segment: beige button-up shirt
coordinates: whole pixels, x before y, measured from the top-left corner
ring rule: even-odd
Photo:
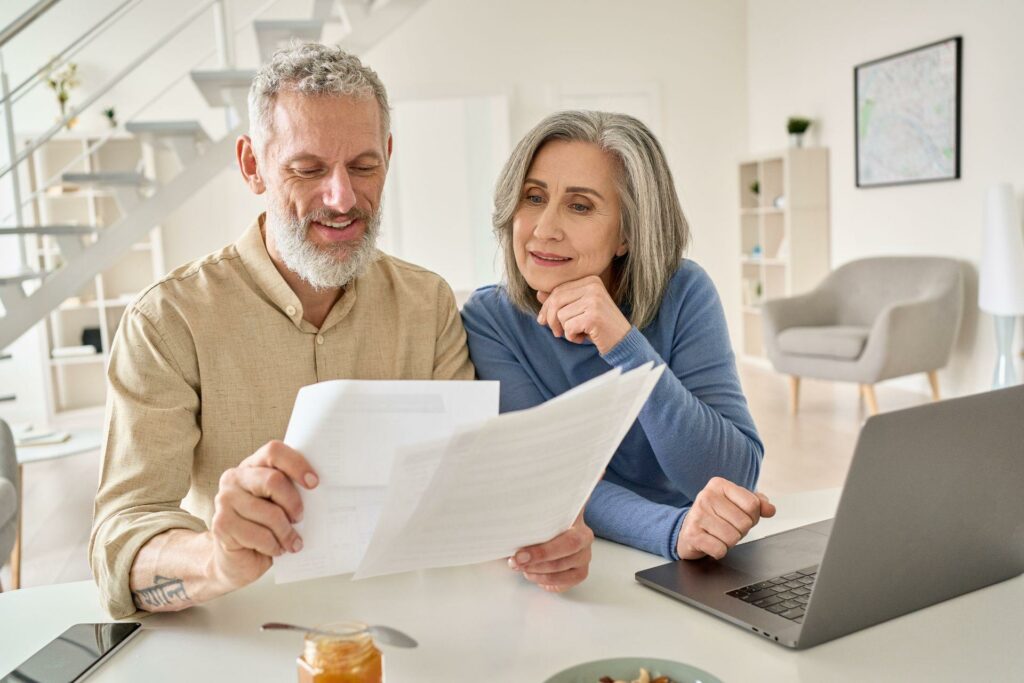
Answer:
[[[106,433],[89,553],[93,573],[110,615],[119,619],[136,611],[129,588],[129,571],[139,549],[154,536],[175,527],[205,532],[211,521],[219,477],[270,440],[283,438],[296,394],[304,385],[336,379],[473,379],[474,372],[468,356],[465,333],[449,286],[437,274],[384,255],[346,289],[319,330],[303,319],[302,304],[270,260],[261,231],[262,216],[233,245],[176,270],[145,292],[125,313],[115,339],[110,362]]]

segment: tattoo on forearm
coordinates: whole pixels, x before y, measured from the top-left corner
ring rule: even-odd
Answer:
[[[186,593],[182,579],[172,578],[156,575],[152,586],[133,592],[136,604],[141,608],[152,607],[158,607],[172,604],[175,600],[188,601],[189,597]]]

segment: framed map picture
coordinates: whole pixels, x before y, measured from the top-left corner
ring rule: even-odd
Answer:
[[[958,36],[856,66],[854,72],[856,136],[856,186],[864,188],[900,184],[952,180],[960,177],[960,107],[962,38]]]

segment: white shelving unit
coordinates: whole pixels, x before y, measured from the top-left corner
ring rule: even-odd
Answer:
[[[829,156],[827,148],[792,148],[781,152],[744,159],[739,164],[739,205],[742,314],[741,353],[746,360],[765,360],[762,334],[761,306],[766,300],[796,295],[812,289],[826,276],[830,269]]]
[[[161,228],[155,226],[145,241],[135,244],[115,266],[98,274],[77,296],[67,299],[43,321],[42,350],[40,355],[47,367],[44,372],[47,410],[51,420],[67,412],[102,408],[105,400],[105,374],[112,340],[125,309],[142,290],[165,273]],[[154,152],[130,135],[116,135],[99,149],[88,153],[101,134],[65,132],[36,150],[29,160],[30,192],[43,187],[76,157],[84,156],[67,171],[88,173],[141,169],[148,178],[155,178]],[[122,214],[113,193],[57,182],[38,196],[31,207],[35,224],[87,225],[101,229],[117,221]],[[52,236],[39,236],[29,248],[29,257],[42,269],[51,270],[60,266],[61,252]],[[100,347],[91,355],[54,357],[54,349],[86,345],[82,334],[91,329]],[[84,235],[84,244],[96,240],[96,235]]]

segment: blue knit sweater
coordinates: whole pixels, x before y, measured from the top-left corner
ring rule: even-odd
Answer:
[[[682,521],[700,490],[716,475],[754,490],[764,452],[740,385],[721,304],[716,289],[706,272],[693,261],[684,260],[671,280],[656,318],[641,331],[634,327],[621,342],[603,356],[591,342],[576,344],[555,336],[533,316],[513,307],[500,285],[477,289],[462,311],[471,355],[480,379],[500,381],[500,412],[507,412],[535,406],[617,366],[626,371],[649,361],[669,365],[606,470],[586,506],[585,521],[599,536],[677,560],[676,544]]]

